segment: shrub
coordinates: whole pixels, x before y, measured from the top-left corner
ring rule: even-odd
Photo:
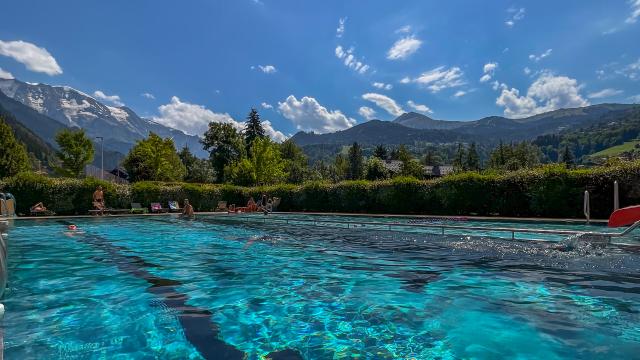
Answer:
[[[257,187],[243,187],[230,185],[169,182],[138,182],[131,185],[117,185],[90,178],[82,180],[54,178],[24,172],[0,182],[0,191],[12,192],[18,200],[18,211],[27,214],[30,206],[40,201],[58,214],[85,214],[91,207],[91,195],[97,185],[103,185],[107,206],[115,208],[128,208],[131,201],[141,202],[145,206],[152,202],[181,201],[187,197],[198,211],[211,211],[221,200],[240,206],[245,204],[251,195],[257,200],[264,194],[282,198],[279,210],[286,211],[353,212],[411,214],[465,215],[469,214],[510,216],[583,217],[583,192],[589,190],[591,197],[591,213],[593,218],[607,218],[613,209],[613,183],[616,179],[620,186],[620,206],[626,206],[640,203],[640,161],[589,169],[568,169],[560,164],[506,173],[495,172],[481,173],[474,172],[460,173],[434,180],[418,180],[414,178],[397,178],[379,181],[346,181],[335,184],[324,182],[310,182],[300,185],[285,184]]]

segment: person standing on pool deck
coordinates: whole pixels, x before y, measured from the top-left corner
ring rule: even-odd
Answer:
[[[105,207],[104,200],[104,196],[103,191],[101,186],[98,186],[96,190],[94,191],[93,196],[93,205],[95,209],[99,210],[104,211]]]
[[[182,216],[187,217],[194,217],[194,210],[192,205],[190,204],[188,199],[185,199],[183,209]]]

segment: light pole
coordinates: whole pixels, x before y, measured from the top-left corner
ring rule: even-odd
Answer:
[[[104,151],[103,153],[104,138],[101,136],[97,136],[96,139],[100,139],[101,141],[101,180],[103,180],[104,176]]]

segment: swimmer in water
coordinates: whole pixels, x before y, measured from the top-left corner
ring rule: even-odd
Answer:
[[[183,208],[182,217],[195,218],[193,206],[190,204],[188,199],[185,199]]]
[[[67,230],[69,231],[64,232],[65,235],[71,237],[77,234],[84,234],[84,231],[80,231],[76,224],[71,224],[67,226]]]

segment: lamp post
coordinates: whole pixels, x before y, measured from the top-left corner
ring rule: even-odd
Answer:
[[[101,180],[103,180],[104,176],[104,151],[103,153],[104,138],[101,136],[97,136],[96,139],[100,139],[101,141]]]

